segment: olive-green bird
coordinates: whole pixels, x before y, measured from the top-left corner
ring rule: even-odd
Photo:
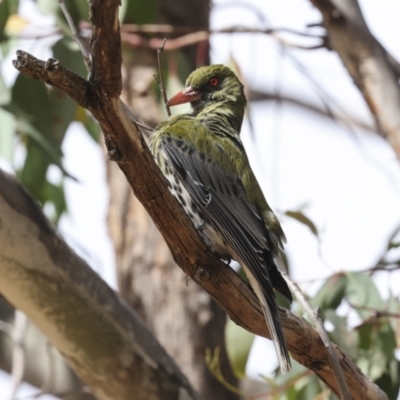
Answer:
[[[240,132],[246,104],[244,88],[234,73],[228,68],[222,65],[213,65],[199,68],[190,74],[186,82],[186,88],[171,98],[168,102],[170,106],[190,102],[192,107],[191,113],[173,117],[158,126],[152,136],[150,147],[157,164],[169,182],[171,191],[181,204],[196,228],[210,248],[222,258],[233,259],[239,262],[245,271],[254,290],[262,305],[266,321],[274,343],[282,373],[287,372],[292,367],[283,333],[273,288],[280,292],[288,301],[292,301],[291,293],[277,266],[283,247],[282,242],[285,238],[278,220],[267,203],[251,168],[240,137]]]

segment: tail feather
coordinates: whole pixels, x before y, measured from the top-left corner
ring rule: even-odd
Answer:
[[[266,322],[272,338],[278,359],[280,367],[282,374],[285,374],[291,370],[291,363],[289,354],[287,349],[286,342],[284,337],[280,319],[279,318],[279,313],[278,308],[275,302],[276,301],[270,302],[263,293],[262,298],[262,306]]]
[[[284,374],[291,370],[291,363],[284,336],[281,323],[279,316],[279,312],[272,286],[269,281],[267,281],[265,291],[261,286],[248,267],[244,263],[240,263],[245,271],[250,283],[256,294],[261,304],[266,322],[271,335],[272,340],[274,344],[281,371]]]

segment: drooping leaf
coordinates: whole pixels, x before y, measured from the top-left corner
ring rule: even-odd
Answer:
[[[6,159],[7,161],[12,162],[12,157],[13,153],[14,143],[16,124],[14,116],[10,113],[0,108],[0,156]]]
[[[245,370],[250,350],[254,340],[254,334],[250,333],[234,323],[233,321],[229,320],[228,321],[225,328],[225,333],[226,347],[228,355],[233,369],[236,375],[240,378],[245,377]]]
[[[47,90],[45,85],[32,79],[19,75],[12,90],[12,101],[8,108],[16,114],[20,133],[26,136],[26,144],[27,154],[23,168],[18,174],[19,178],[36,199],[43,204],[49,200],[46,195],[46,176],[49,165],[54,164],[60,167],[65,175],[66,171],[62,167],[62,159],[61,146],[67,129],[74,116],[77,105],[61,91],[52,89]]]
[[[371,310],[380,310],[383,306],[383,302],[379,292],[370,276],[361,272],[347,272],[347,278],[346,293],[347,299],[352,306],[354,306],[361,318],[364,319],[371,315]]]
[[[308,227],[313,234],[318,237],[320,235],[316,226],[302,211],[298,210],[296,211],[286,211],[285,214],[286,215],[296,220],[302,224]]]
[[[3,105],[7,104],[10,102],[11,98],[11,91],[6,87],[5,83],[1,74],[0,75],[0,106]]]
[[[318,398],[318,396],[321,392],[322,391],[321,384],[318,378],[314,375],[311,375],[306,381],[300,382],[298,383],[303,383],[300,389],[294,398],[296,400],[306,400],[311,399]],[[293,385],[296,389],[300,385],[298,384]]]
[[[319,307],[323,310],[328,309],[336,309],[341,303],[346,292],[347,277],[344,273],[339,273],[331,276],[324,284],[313,299],[312,298],[311,302],[314,307]]]
[[[394,359],[390,362],[389,370],[381,375],[375,382],[385,393],[388,397],[389,400],[397,400],[399,395],[399,388],[400,364],[398,360]]]
[[[357,364],[363,372],[365,374],[372,380],[374,381],[381,377],[387,369],[387,362],[386,358],[379,349],[375,349],[375,351],[368,352],[368,355],[363,357],[358,358]]]
[[[5,39],[4,34],[5,27],[8,19],[11,13],[9,2],[9,0],[2,0],[4,1],[0,3],[0,41]]]
[[[377,346],[379,346],[388,361],[394,358],[394,352],[396,348],[396,340],[394,332],[390,323],[383,320],[380,325],[377,337]]]
[[[368,350],[371,347],[372,343],[373,324],[371,323],[365,323],[360,326],[357,330],[359,338],[359,348],[364,350]]]
[[[347,354],[354,358],[357,356],[358,337],[357,333],[348,329],[347,325],[347,321],[345,317],[342,317],[336,314],[335,310],[329,309],[324,313],[325,319],[330,321],[333,324],[334,328],[332,332],[329,332],[329,335],[333,341],[335,343]]]

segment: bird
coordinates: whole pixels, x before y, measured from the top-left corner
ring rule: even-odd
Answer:
[[[281,372],[286,373],[292,368],[276,301],[275,288],[290,304],[292,295],[280,272],[285,236],[277,218],[268,204],[250,166],[248,157],[240,137],[241,129],[247,102],[243,85],[231,69],[223,65],[208,65],[194,70],[187,78],[185,88],[174,96],[167,102],[168,107],[190,102],[191,112],[171,117],[159,125],[152,133],[149,146],[156,163],[168,181],[170,191],[177,199],[207,246],[223,260],[236,260],[244,270],[253,289],[261,304],[264,316],[274,344]]]

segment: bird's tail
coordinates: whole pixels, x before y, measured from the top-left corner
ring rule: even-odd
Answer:
[[[284,374],[291,370],[291,365],[290,358],[283,333],[281,322],[279,316],[279,312],[272,286],[267,280],[266,289],[264,290],[245,263],[240,263],[245,271],[250,283],[256,294],[261,304],[267,325],[271,335],[271,337],[275,347],[281,371]]]
[[[272,340],[274,344],[280,367],[282,373],[285,374],[291,370],[291,364],[290,357],[288,352],[286,342],[283,333],[281,322],[279,316],[278,306],[276,304],[274,299],[269,299],[262,291],[260,287],[259,290],[261,292],[261,296],[258,296],[262,302],[262,306],[266,322],[271,335]]]

